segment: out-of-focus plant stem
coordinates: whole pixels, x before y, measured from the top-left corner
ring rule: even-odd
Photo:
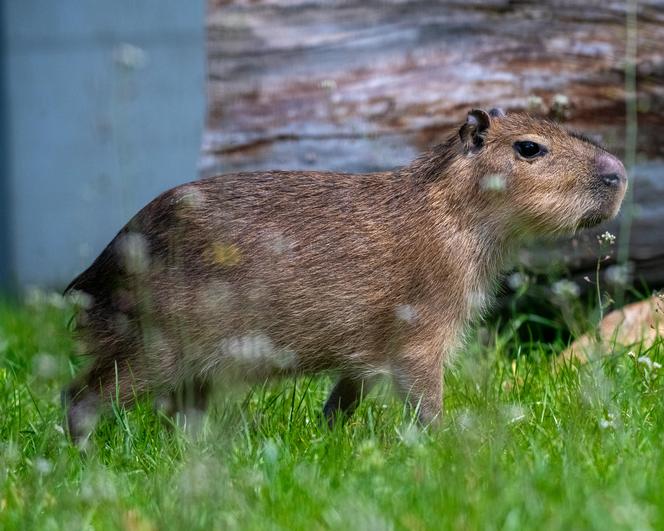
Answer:
[[[637,106],[636,70],[637,60],[637,26],[638,0],[627,0],[626,23],[625,72],[625,93],[626,115],[625,144],[625,155],[624,160],[627,172],[629,183],[628,189],[623,204],[623,214],[620,228],[617,255],[617,261],[619,265],[626,266],[629,259],[629,250],[632,221],[635,213],[634,196],[634,170],[636,162],[637,136],[638,125]],[[624,302],[624,287],[621,286],[617,291],[615,297],[617,306],[622,306]]]

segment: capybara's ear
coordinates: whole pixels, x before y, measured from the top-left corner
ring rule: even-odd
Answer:
[[[484,143],[484,137],[486,132],[490,126],[491,120],[489,114],[480,109],[473,109],[468,113],[466,121],[460,129],[459,134],[462,143],[466,151],[470,151],[474,152],[480,149]]]

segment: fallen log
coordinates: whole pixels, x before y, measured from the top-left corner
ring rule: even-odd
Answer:
[[[664,285],[664,180],[664,143],[652,140],[664,137],[664,12],[662,0],[639,0],[635,32],[631,31],[627,2],[549,1],[435,1],[281,0],[233,1],[211,0],[208,17],[208,83],[209,107],[201,167],[201,174],[268,169],[326,169],[352,172],[381,170],[405,164],[421,151],[443,139],[471,107],[501,106],[509,111],[526,111],[556,119],[598,138],[620,156],[625,156],[626,102],[630,94],[625,72],[632,72],[636,88],[638,166],[633,169],[632,182],[636,208],[629,242],[622,236],[616,245],[628,245],[635,277],[655,286]],[[590,250],[594,235],[550,245],[537,245],[523,261],[535,268],[557,258],[581,277],[594,269],[596,249]],[[608,229],[620,237],[620,220]],[[630,43],[636,46],[637,55],[630,61]]]

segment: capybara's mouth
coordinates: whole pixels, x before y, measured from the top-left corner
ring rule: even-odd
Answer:
[[[582,218],[577,227],[579,229],[586,229],[595,227],[610,219],[610,216],[604,216],[596,214]]]

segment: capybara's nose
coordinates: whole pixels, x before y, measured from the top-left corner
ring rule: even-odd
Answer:
[[[607,153],[603,152],[596,157],[596,166],[597,172],[603,183],[609,186],[617,187],[625,184],[627,178],[624,166],[620,160]]]

